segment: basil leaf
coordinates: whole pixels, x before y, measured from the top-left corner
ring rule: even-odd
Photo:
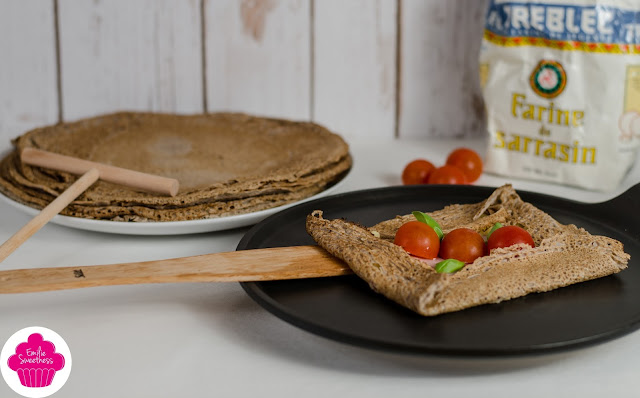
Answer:
[[[431,217],[429,215],[419,211],[413,211],[412,213],[417,220],[428,225],[432,228],[433,228],[436,233],[441,240],[444,236],[444,234],[439,224]]]
[[[496,230],[504,226],[502,224],[498,222],[496,223],[495,223],[488,233],[487,236],[488,237]]]
[[[465,266],[464,262],[454,259],[447,259],[440,262],[435,265],[435,270],[440,273],[453,273],[461,269]]]

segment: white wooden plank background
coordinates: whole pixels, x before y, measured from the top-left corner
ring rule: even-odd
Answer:
[[[53,2],[36,0],[1,0],[0,6],[0,152],[10,149],[10,139],[34,127],[55,123],[58,118],[57,78]]]
[[[397,3],[393,0],[323,0],[315,1],[314,20],[315,27],[313,116],[314,120],[345,136],[393,137],[395,132],[396,68],[396,17]]]
[[[200,4],[198,0],[173,1],[169,0],[59,0],[60,36],[63,110],[65,119],[75,119],[118,110],[147,110],[173,112],[203,112],[202,65]]]
[[[466,136],[483,134],[482,102],[477,83],[477,55],[487,0],[54,0],[3,0],[0,4],[0,124],[0,148],[7,147],[10,138],[32,127],[56,122],[59,112],[65,121],[118,110],[143,110],[185,113],[231,110],[270,116],[317,121],[348,137],[389,137],[410,138],[444,136]],[[56,49],[54,5],[58,4],[61,91],[57,91]]]
[[[484,23],[485,0],[459,0],[447,1],[403,0],[402,9],[401,87],[400,88],[398,133],[401,138],[414,138],[428,136],[470,136],[482,134],[484,107],[479,85],[478,58]]]
[[[306,0],[205,0],[206,32],[206,73],[208,110],[213,111],[225,110],[247,112],[261,115],[308,120],[310,115],[310,2]]]

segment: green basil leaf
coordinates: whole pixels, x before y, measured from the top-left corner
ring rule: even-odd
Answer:
[[[440,273],[453,273],[461,269],[465,266],[464,262],[454,259],[447,259],[440,262],[435,265],[435,270]]]
[[[441,240],[444,236],[444,234],[442,230],[440,225],[431,217],[429,215],[419,211],[413,211],[412,213],[417,220],[428,225],[432,228],[433,228],[436,233]]]
[[[496,230],[504,226],[502,224],[498,222],[496,223],[495,223],[488,233],[487,236],[488,237]]]

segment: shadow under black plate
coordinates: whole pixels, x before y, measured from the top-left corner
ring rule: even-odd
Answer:
[[[635,212],[635,198],[640,197],[640,184],[612,201],[595,204],[587,204],[530,192],[519,192],[524,200],[532,203],[565,224],[572,223],[596,235],[604,235],[620,240],[631,257],[629,268],[615,275],[539,294],[534,294],[497,304],[484,305],[453,313],[430,317],[424,317],[400,306],[371,290],[365,282],[354,276],[282,281],[243,283],[243,288],[255,301],[280,318],[307,331],[335,340],[370,348],[417,353],[470,356],[479,355],[508,355],[546,352],[578,347],[607,340],[634,330],[640,326],[640,215]],[[323,210],[325,219],[343,218],[368,226],[400,214],[407,214],[414,210],[434,211],[452,203],[474,203],[485,200],[495,188],[471,186],[443,186],[425,185],[394,187],[352,192],[307,202],[275,214],[253,227],[239,243],[237,250],[315,244],[305,231],[305,217],[315,209]]]

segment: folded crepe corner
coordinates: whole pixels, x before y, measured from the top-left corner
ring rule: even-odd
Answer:
[[[563,225],[541,210],[521,199],[511,185],[505,185],[495,190],[487,200],[474,204],[454,204],[429,214],[440,224],[445,232],[461,227],[470,228],[483,233],[497,221],[507,225],[520,225],[530,232],[536,244],[535,248],[523,245],[493,250],[491,255],[481,257],[454,274],[439,273],[423,261],[410,255],[403,249],[392,242],[396,230],[404,223],[413,219],[413,215],[403,215],[367,228],[342,219],[324,220],[322,211],[317,210],[307,217],[306,230],[322,248],[346,262],[357,275],[368,283],[373,290],[422,315],[431,316],[456,311],[483,304],[496,303],[534,293],[547,291],[619,272],[627,267],[630,256],[624,252],[622,243],[609,237],[592,235],[585,230],[572,225]]]

